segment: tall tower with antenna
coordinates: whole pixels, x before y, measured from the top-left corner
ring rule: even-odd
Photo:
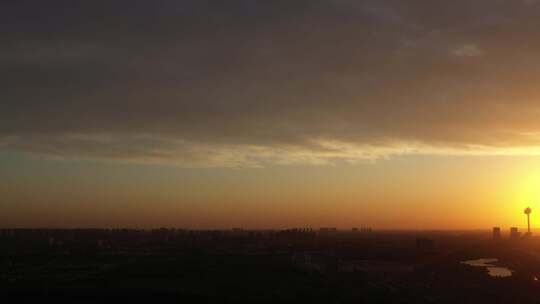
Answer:
[[[524,214],[528,215],[527,216],[527,225],[528,229],[527,231],[527,235],[531,235],[530,226],[530,214],[532,210],[530,207],[528,207],[524,210]]]

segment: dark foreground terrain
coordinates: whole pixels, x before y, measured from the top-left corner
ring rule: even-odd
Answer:
[[[52,300],[69,303],[95,303],[128,301],[191,303],[540,303],[540,239],[529,237],[512,240],[492,240],[488,232],[427,232],[313,231],[309,229],[295,229],[283,231],[191,231],[171,229],[161,229],[150,231],[126,230],[5,230],[1,231],[0,282],[0,297],[14,303],[25,300],[36,301]],[[512,269],[512,275],[507,277],[491,277],[485,268],[465,265],[460,261],[483,258],[498,258],[496,265]]]

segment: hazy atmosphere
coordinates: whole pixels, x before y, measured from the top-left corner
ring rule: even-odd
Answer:
[[[39,1],[11,0],[0,2],[0,225],[7,227],[95,227],[282,228],[296,226],[371,226],[383,229],[477,229],[495,225],[524,227],[523,206],[540,207],[540,60],[540,0],[427,1],[280,0],[210,1]]]

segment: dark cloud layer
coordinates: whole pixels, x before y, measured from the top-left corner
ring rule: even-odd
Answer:
[[[537,58],[540,48],[540,2],[529,0],[437,1],[269,0],[221,1],[37,1],[13,0],[0,3],[0,32],[2,39],[0,51],[0,149],[68,157],[161,161],[187,165],[229,166],[271,163],[323,163],[336,160],[370,159],[397,153],[467,153],[471,152],[500,153],[516,148],[531,149],[540,144],[540,62]]]

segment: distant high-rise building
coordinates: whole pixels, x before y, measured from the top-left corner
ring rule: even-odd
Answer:
[[[526,236],[530,236],[531,235],[530,226],[530,214],[532,210],[530,207],[528,207],[524,210],[524,214],[526,214],[527,218],[527,231]]]
[[[336,232],[337,230],[337,228],[333,227],[322,227],[321,229],[320,227],[320,232]]]
[[[510,230],[510,238],[512,239],[516,239],[520,237],[520,232],[519,232],[517,227],[511,227]]]
[[[335,235],[337,232],[337,228],[333,227],[322,227],[321,229],[320,227],[319,235]]]
[[[360,230],[361,232],[366,233],[370,233],[372,232],[372,228],[370,227],[362,227]]]
[[[500,227],[493,227],[493,238],[494,240],[498,240],[501,239],[501,231]]]

